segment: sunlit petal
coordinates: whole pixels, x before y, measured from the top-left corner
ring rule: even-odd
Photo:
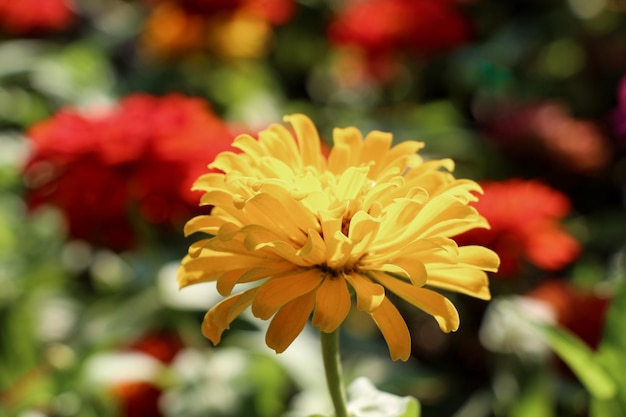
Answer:
[[[295,299],[283,306],[273,318],[268,328],[266,335],[266,341],[267,345],[278,353],[283,352],[294,340],[304,327],[314,307],[316,298],[313,291]]]
[[[382,333],[389,348],[392,360],[401,360],[406,361],[409,357],[411,353],[411,344],[410,335],[406,323],[401,315],[388,298],[384,298],[378,308],[371,313],[372,318]]]
[[[321,331],[329,333],[335,330],[343,321],[350,310],[351,303],[350,294],[345,280],[341,277],[326,278],[317,290],[315,310],[312,321],[312,325],[319,327]]]

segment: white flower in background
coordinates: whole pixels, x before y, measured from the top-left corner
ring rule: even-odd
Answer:
[[[238,407],[243,393],[247,390],[245,374],[250,360],[248,352],[237,348],[224,347],[219,349],[202,351],[194,349],[186,349],[178,353],[171,365],[171,369],[178,379],[172,388],[166,390],[161,399],[161,406],[165,416],[176,417],[180,416],[193,417],[209,416],[215,413],[222,415],[234,414]]]
[[[206,285],[180,289],[176,281],[177,269],[180,263],[178,262],[171,262],[163,266],[158,273],[157,282],[157,287],[159,296],[163,304],[171,308],[182,310],[206,310],[208,306],[214,305],[223,298],[215,288],[215,284],[207,283]]]
[[[550,349],[545,342],[541,332],[533,323],[556,324],[556,315],[550,306],[538,300],[523,296],[498,297],[489,304],[482,323],[479,335],[481,342],[485,348],[493,352],[506,353],[514,353],[525,359],[543,359],[549,355]]]
[[[99,353],[94,355],[88,359],[84,369],[86,382],[90,384],[95,384],[107,386],[111,386],[127,382],[155,382],[165,370],[165,365],[155,358],[144,353],[138,352],[112,352],[110,353]]]
[[[419,404],[414,398],[406,396],[402,397],[379,391],[367,378],[359,377],[352,382],[347,390],[348,398],[348,410],[351,416],[356,417],[398,417],[418,415]]]

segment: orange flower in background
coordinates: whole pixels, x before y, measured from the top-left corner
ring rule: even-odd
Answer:
[[[197,212],[197,195],[190,190],[191,184],[219,152],[229,148],[233,137],[227,125],[211,111],[205,101],[178,95],[171,95],[159,98],[144,94],[137,94],[125,98],[118,106],[88,115],[72,109],[62,110],[50,119],[38,123],[29,130],[28,135],[33,144],[33,152],[24,170],[28,189],[26,197],[31,210],[46,204],[56,206],[66,216],[70,237],[84,240],[116,250],[121,250],[131,247],[136,239],[134,223],[139,220],[168,227],[180,227],[187,217]]]
[[[510,277],[520,272],[525,261],[545,270],[559,270],[577,258],[581,250],[578,242],[561,227],[560,220],[567,216],[571,210],[570,201],[566,195],[536,180],[511,179],[500,182],[487,182],[481,183],[484,193],[480,200],[471,204],[490,222],[491,229],[470,231],[454,238],[460,243],[484,245],[497,252],[502,262],[499,271],[499,276]]]
[[[591,348],[595,348],[599,345],[603,332],[606,315],[610,302],[610,297],[600,295],[590,290],[585,290],[574,287],[571,283],[561,280],[552,279],[544,282],[525,295],[529,297],[543,302],[554,311],[556,319],[560,325],[566,328],[586,342]]]
[[[469,203],[481,189],[474,181],[456,179],[450,172],[455,165],[447,159],[424,162],[417,152],[424,144],[408,140],[392,147],[392,134],[374,130],[365,137],[354,127],[333,130],[334,146],[327,157],[323,154],[317,129],[305,115],[285,116],[294,130],[275,124],[259,133],[258,140],[246,134],[238,136],[233,144],[242,153],[222,152],[211,166],[220,172],[202,175],[193,186],[204,193],[200,204],[213,206],[212,214],[193,218],[186,226],[186,234],[198,233],[208,235],[191,246],[179,269],[178,281],[181,287],[214,281],[220,294],[226,297],[206,314],[202,328],[204,335],[216,344],[234,319],[249,307],[257,318],[271,321],[265,337],[268,346],[279,352],[284,351],[301,331],[311,315],[312,325],[329,334],[343,323],[356,297],[356,308],[369,314],[384,336],[393,359],[407,360],[411,350],[410,334],[406,324],[388,295],[392,293],[433,317],[443,332],[455,331],[459,325],[459,315],[452,301],[432,289],[454,291],[482,299],[490,298],[486,271],[497,271],[499,260],[493,251],[480,246],[458,246],[451,237],[471,229],[489,225]],[[244,284],[246,289],[233,293],[237,284]]]
[[[15,35],[25,35],[36,34],[44,32],[60,31],[69,27],[75,17],[73,11],[75,6],[72,0],[0,0],[0,28],[9,33]]]
[[[227,1],[177,0],[154,0],[149,2],[154,7],[145,24],[143,32],[143,41],[148,50],[158,56],[167,57],[207,49],[220,56],[227,58],[253,58],[265,55],[272,40],[272,27],[286,23],[294,15],[295,7],[293,0],[231,0]]]

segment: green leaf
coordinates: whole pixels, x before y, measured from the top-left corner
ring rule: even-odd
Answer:
[[[550,386],[552,382],[548,373],[539,371],[525,387],[521,394],[516,400],[509,413],[509,417],[525,417],[529,416],[538,417],[551,417],[555,416],[554,409],[555,408],[553,394]]]
[[[616,292],[610,306],[607,314],[603,336],[599,347],[597,356],[599,361],[604,367],[615,382],[617,389],[616,402],[610,404],[604,403],[598,403],[594,405],[593,417],[616,416],[626,416],[626,374],[624,371],[626,368],[626,357],[624,353],[626,350],[626,322],[623,317],[626,317],[626,284],[623,275],[623,271],[626,270],[626,265],[622,264],[620,267],[620,277],[616,279]],[[622,409],[619,413],[613,410],[617,405]],[[626,263],[625,257],[623,262]],[[612,411],[605,411],[608,409]]]
[[[571,369],[593,397],[600,399],[608,399],[613,397],[616,392],[615,382],[600,363],[593,351],[581,340],[566,329],[547,325],[538,325],[545,335],[547,343],[555,352]]]
[[[352,417],[419,417],[421,410],[420,404],[415,398],[408,396],[401,397],[388,393],[380,391],[366,378],[360,377],[353,381],[348,388],[348,409]]]

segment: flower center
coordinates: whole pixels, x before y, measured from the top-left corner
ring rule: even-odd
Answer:
[[[319,269],[323,274],[324,272],[324,277],[332,280],[337,279],[343,275],[349,275],[355,272],[356,268],[354,267],[344,267],[340,269],[330,268],[326,263],[322,264],[314,265],[314,269],[315,268]]]

